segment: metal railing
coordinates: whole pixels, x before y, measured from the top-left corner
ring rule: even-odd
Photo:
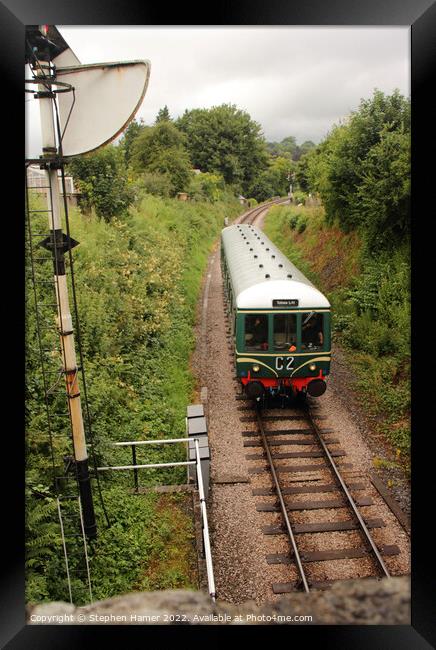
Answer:
[[[113,470],[115,471],[134,470],[135,490],[138,491],[138,469],[144,469],[159,468],[183,466],[196,465],[196,476],[200,502],[202,525],[204,551],[207,571],[208,589],[210,595],[213,602],[216,600],[216,595],[209,532],[205,493],[201,463],[199,443],[199,437],[191,436],[190,437],[156,440],[149,440],[118,442],[112,444],[119,447],[126,446],[132,446],[132,456],[133,464],[116,466],[97,467],[97,471],[108,471]],[[164,463],[136,464],[136,446],[143,445],[182,443],[188,443],[191,441],[195,442],[195,460]]]

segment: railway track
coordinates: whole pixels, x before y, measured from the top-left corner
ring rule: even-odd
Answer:
[[[320,563],[336,560],[353,560],[357,558],[370,558],[372,566],[372,575],[366,577],[390,577],[383,556],[399,555],[399,548],[395,545],[385,545],[378,547],[370,531],[385,526],[384,520],[365,517],[358,508],[373,505],[372,498],[361,494],[366,487],[364,482],[355,480],[352,475],[353,466],[346,462],[344,450],[338,448],[337,440],[330,435],[333,431],[319,427],[320,416],[316,414],[316,405],[305,404],[300,407],[297,414],[284,414],[282,408],[269,408],[266,415],[258,405],[253,404],[239,408],[253,412],[240,418],[242,422],[255,422],[256,430],[243,432],[245,448],[260,448],[260,452],[247,454],[246,459],[258,464],[248,469],[250,476],[267,474],[271,479],[270,486],[251,489],[254,497],[275,497],[274,501],[258,502],[256,508],[258,512],[279,513],[282,524],[262,527],[264,535],[284,535],[288,541],[289,552],[266,555],[267,564],[289,564],[295,566],[297,579],[286,583],[273,583],[272,588],[274,594],[281,594],[296,590],[308,592],[313,589],[328,589],[336,580],[315,580],[311,574],[311,563]],[[329,549],[329,534],[344,531],[357,531],[361,543],[345,548],[337,548],[335,541]],[[305,541],[311,536],[313,548],[314,532],[318,549],[307,551]],[[328,513],[346,510],[348,515],[339,520]],[[298,459],[297,465],[282,465],[281,460]],[[306,515],[315,511],[318,513],[315,521]],[[276,429],[267,429],[269,422],[282,428]],[[238,398],[250,403],[242,394]],[[267,461],[260,467],[257,461]],[[347,579],[361,577],[350,575]]]
[[[303,404],[285,406],[277,401],[271,402],[263,409],[241,393],[235,397],[239,402],[238,410],[246,412],[238,418],[245,423],[255,423],[251,430],[242,431],[244,453],[248,466],[250,489],[256,510],[265,523],[259,532],[265,536],[265,545],[259,545],[259,553],[264,553],[269,568],[271,591],[277,595],[299,590],[308,591],[330,588],[335,582],[352,579],[389,577],[390,573],[385,558],[399,555],[400,549],[383,529],[391,523],[380,517],[380,501],[373,488],[380,492],[371,477],[352,465],[331,429],[322,428],[322,417],[316,412],[320,405],[310,398]],[[274,204],[287,203],[288,199],[281,198],[256,207],[241,216],[238,222],[253,224]],[[229,319],[226,313],[226,333],[230,363],[234,362],[234,344]]]
[[[242,215],[239,219],[235,220],[235,223],[239,223],[252,224],[261,216],[263,212],[267,211],[270,207],[274,205],[285,204],[289,204],[289,199],[279,198],[260,205],[253,208]]]

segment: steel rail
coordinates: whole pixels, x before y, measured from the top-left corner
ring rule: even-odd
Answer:
[[[256,405],[256,414],[259,428],[268,460],[275,485],[277,494],[280,504],[280,506],[294,554],[295,559],[305,592],[309,593],[310,589],[308,583],[303,567],[302,562],[296,543],[295,538],[288,515],[285,502],[282,494],[280,485],[274,465],[268,442],[264,430],[258,405]]]
[[[253,208],[246,213],[241,220],[237,223],[241,224],[245,223],[247,219],[252,218],[252,221],[249,222],[252,223],[257,216],[274,205],[282,203],[285,203],[289,201],[288,197],[287,199],[281,198],[283,199],[277,199]]]
[[[354,500],[349,491],[331,455],[329,450],[320,433],[319,428],[313,418],[308,406],[306,406],[305,410],[316,436],[330,464],[330,466],[344,493],[357,519],[367,541],[370,546],[385,577],[390,577],[390,573],[387,569],[382,557],[360,513],[359,512]]]

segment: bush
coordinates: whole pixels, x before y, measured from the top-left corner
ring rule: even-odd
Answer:
[[[171,179],[168,174],[156,172],[144,172],[135,182],[135,187],[137,194],[137,199],[142,199],[146,193],[165,198],[169,197],[173,189]]]
[[[301,220],[298,225],[298,233],[300,233],[300,234],[304,232],[307,226],[307,221],[305,220]]]
[[[293,198],[294,202],[297,206],[300,202],[304,206],[307,199],[307,195],[304,191],[297,190],[293,192]]]
[[[289,226],[293,231],[297,226],[299,218],[300,215],[296,214],[294,214],[290,217],[289,222]]]
[[[307,225],[307,216],[301,212],[295,212],[291,210],[291,215],[288,220],[289,228],[292,230],[297,230],[297,232],[301,234],[306,229]]]
[[[192,177],[189,189],[189,193],[192,199],[196,201],[206,201],[215,202],[223,200],[225,191],[225,185],[223,177],[217,173],[199,173],[201,174],[196,174]]]
[[[74,178],[76,184],[82,195],[81,199],[85,209],[94,208],[96,215],[108,222],[115,218],[126,214],[128,208],[134,200],[134,193],[128,182],[124,162],[124,156],[121,148],[110,145],[93,153],[73,158],[68,167]]]

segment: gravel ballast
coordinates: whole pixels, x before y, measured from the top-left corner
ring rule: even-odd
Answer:
[[[208,508],[217,597],[230,603],[242,603],[250,599],[259,604],[276,602],[278,598],[272,591],[272,584],[294,582],[298,576],[294,564],[267,564],[266,555],[289,552],[289,543],[285,535],[263,535],[262,527],[282,524],[280,513],[256,511],[256,506],[261,503],[274,503],[274,496],[252,496],[252,489],[259,487],[269,487],[273,484],[268,473],[250,474],[249,468],[265,466],[265,460],[246,459],[246,454],[262,453],[262,447],[245,447],[242,431],[256,431],[256,423],[240,421],[242,416],[251,414],[244,402],[234,399],[241,389],[234,378],[234,368],[228,345],[223,299],[219,247],[218,243],[210,258],[200,305],[197,332],[197,346],[192,359],[192,367],[198,383],[198,401],[207,399],[206,407],[211,455],[211,485]],[[343,472],[345,479],[364,483],[364,490],[355,493],[371,497],[374,504],[358,508],[364,517],[384,519],[385,527],[371,530],[377,545],[398,545],[400,554],[383,558],[391,576],[408,575],[410,561],[408,536],[369,480],[369,474],[373,467],[373,455],[359,428],[336,391],[328,388],[325,394],[316,401],[318,414],[325,417],[320,426],[334,430],[324,438],[336,438],[338,442],[329,446],[330,450],[342,449],[347,455],[338,459],[338,467],[343,462],[352,464],[352,468]],[[368,556],[363,558],[310,563],[310,578],[314,580],[338,580],[377,575],[372,561]],[[356,530],[327,533],[304,534],[299,537],[299,546],[307,551],[349,548],[363,545],[361,536]],[[277,465],[319,465],[320,469],[285,476],[285,485],[302,486],[308,480],[323,484],[331,482],[331,476],[325,468],[322,458],[278,460]],[[342,507],[326,510],[292,511],[292,522],[340,521],[351,517]],[[298,445],[275,447],[282,452],[315,451],[317,446]],[[267,430],[281,429],[284,423],[269,421]],[[309,496],[320,500],[332,498],[330,494],[323,493]],[[308,423],[292,421],[292,428],[306,428]],[[295,501],[303,501],[308,495],[295,495]],[[287,439],[279,434],[275,440]]]

